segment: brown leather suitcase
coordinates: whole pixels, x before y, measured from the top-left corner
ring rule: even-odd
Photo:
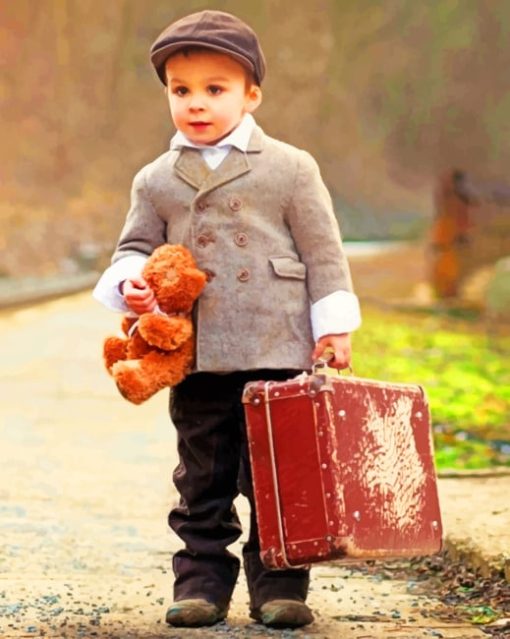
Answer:
[[[442,531],[435,473],[429,409],[424,391],[419,385],[395,384],[349,376],[334,376],[313,372],[282,382],[252,382],[246,385],[243,395],[258,520],[262,562],[272,568],[294,567],[332,559],[372,559],[433,554],[441,549]]]

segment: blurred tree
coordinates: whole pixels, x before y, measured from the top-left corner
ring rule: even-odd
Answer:
[[[11,224],[0,231],[0,241],[11,247],[9,227],[22,232],[36,216],[43,229],[61,222],[64,209],[68,239],[62,242],[61,256],[72,248],[78,224],[80,233],[96,241],[114,238],[124,214],[131,177],[141,165],[166,149],[172,129],[162,88],[149,64],[147,49],[166,24],[187,13],[210,7],[236,13],[258,31],[269,64],[263,103],[256,117],[267,132],[315,153],[334,198],[351,203],[352,211],[369,210],[371,221],[391,211],[414,211],[425,216],[432,212],[431,187],[438,173],[454,165],[481,176],[504,179],[510,159],[510,91],[506,77],[509,65],[510,2],[500,0],[483,3],[478,0],[430,0],[424,4],[408,0],[317,0],[313,3],[290,0],[151,0],[120,0],[106,4],[97,0],[21,0],[0,3],[0,215]],[[33,239],[33,259],[48,249]],[[5,259],[0,269],[10,271],[16,260]],[[116,202],[106,216],[100,201]]]
[[[57,140],[54,157],[55,163],[54,175],[56,179],[65,178],[71,168],[70,159],[71,150],[70,145],[72,138],[69,119],[61,114],[69,113],[71,108],[72,90],[72,66],[69,17],[69,0],[52,0],[55,41],[55,54],[57,72],[55,76],[55,94],[60,113],[54,120]]]

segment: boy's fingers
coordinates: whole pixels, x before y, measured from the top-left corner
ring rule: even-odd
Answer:
[[[312,359],[317,360],[321,358],[329,362],[335,360],[337,355],[332,346],[326,343],[318,342],[312,354]]]
[[[344,356],[336,356],[334,360],[330,361],[328,365],[333,368],[338,369],[344,369],[349,367],[350,365],[350,360]]]
[[[154,293],[149,289],[135,289],[130,291],[126,297],[132,298],[142,302],[146,302],[154,300]]]
[[[135,302],[127,300],[126,301],[130,309],[139,315],[146,313],[152,312],[156,306],[155,302],[149,303],[150,304],[145,303]]]
[[[122,288],[123,295],[126,297],[132,295],[140,295],[141,292],[145,293],[149,291],[152,293],[152,290],[148,286],[146,282],[141,278],[132,278],[124,281]]]
[[[124,288],[124,296],[126,300],[130,299],[139,300],[150,300],[155,299],[153,291],[148,287],[146,285],[142,287],[141,285],[135,286],[130,282],[129,285],[126,281]]]
[[[312,354],[312,359],[315,360],[319,359],[324,350],[324,346],[320,345],[322,344],[317,344],[314,349],[313,353]]]
[[[341,348],[334,351],[334,355],[327,364],[331,367],[338,369],[344,369],[350,366],[351,357],[351,353],[349,349]]]
[[[123,287],[123,293],[126,303],[130,309],[139,315],[153,311],[156,306],[156,301],[154,293],[152,290],[142,278],[131,278],[133,279],[126,280]]]
[[[340,334],[338,335],[324,336],[317,341],[311,358],[315,361],[319,359],[327,360],[329,366],[333,368],[340,369],[349,368],[351,360],[351,352],[350,339],[348,335]]]
[[[137,277],[133,278],[130,278],[125,282],[131,284],[133,288],[138,289],[143,289],[147,288],[147,284],[143,278],[141,277]]]

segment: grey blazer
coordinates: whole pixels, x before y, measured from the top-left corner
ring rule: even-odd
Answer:
[[[352,291],[351,278],[331,200],[314,159],[306,152],[269,137],[256,126],[245,154],[234,147],[216,170],[210,170],[198,150],[190,148],[165,153],[142,169],[134,178],[130,209],[112,260],[116,261],[131,254],[149,254],[164,242],[183,244],[191,250],[199,266],[207,272],[209,281],[195,308],[197,339],[195,370],[217,372],[266,368],[310,369],[313,341],[310,320],[310,304],[338,290]]]

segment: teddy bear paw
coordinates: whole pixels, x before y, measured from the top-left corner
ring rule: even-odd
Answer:
[[[112,370],[112,375],[119,391],[124,398],[135,404],[141,404],[157,392],[162,387],[154,384],[154,380],[150,380],[140,366],[140,360],[128,360],[119,362],[113,365]]]
[[[127,359],[127,340],[113,336],[105,339],[103,350],[103,359],[107,369],[111,374],[113,365],[118,361]]]

